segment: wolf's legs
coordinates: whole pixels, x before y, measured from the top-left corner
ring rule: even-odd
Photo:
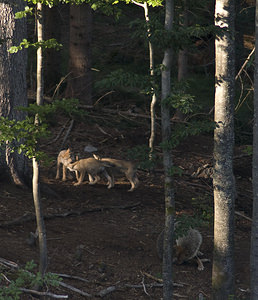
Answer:
[[[107,178],[108,182],[108,189],[112,188],[113,186],[114,188],[114,178],[112,173],[111,177],[105,169],[103,172],[103,173],[106,178]]]
[[[97,175],[95,175],[95,179],[91,174],[88,174],[89,180],[89,184],[92,185],[96,184],[100,179],[101,178]]]
[[[57,161],[57,168],[56,177],[54,178],[59,179],[60,177],[60,163],[58,159]]]
[[[135,174],[132,175],[131,173],[127,173],[125,174],[131,185],[131,188],[127,191],[131,191],[130,192],[135,190],[137,187],[139,183],[139,181],[137,175]]]
[[[63,174],[62,181],[66,181],[66,167],[63,163]]]
[[[80,173],[80,175],[77,183],[73,184],[76,185],[80,185],[83,181],[85,175],[85,171],[83,169]]]
[[[197,256],[196,255],[196,259],[198,264],[198,270],[200,271],[204,270],[204,267],[201,259]]]

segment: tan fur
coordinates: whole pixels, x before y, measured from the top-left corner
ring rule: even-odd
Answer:
[[[97,160],[93,158],[85,158],[87,159],[82,159],[70,164],[67,166],[69,170],[77,172],[76,173],[77,183],[74,185],[80,185],[83,181],[86,173],[88,174],[89,178],[90,184],[94,184],[99,181],[100,178],[99,175],[102,174],[105,176],[108,181],[108,188],[110,188],[114,186],[114,184],[112,180],[112,178],[107,172],[105,168],[110,166],[110,164],[103,162]]]
[[[60,167],[61,163],[63,166],[62,171],[63,169],[62,180],[65,181],[66,181],[66,174],[67,166],[71,163],[72,163],[74,159],[73,158],[73,154],[70,148],[66,149],[68,150],[63,150],[58,154],[57,161],[57,166],[56,179],[59,179],[60,177]]]
[[[190,228],[187,233],[183,236],[178,238],[176,241],[176,245],[173,247],[174,251],[174,257],[175,255],[174,262],[175,262],[179,264],[189,261],[192,259],[196,259],[198,266],[198,270],[204,270],[203,262],[206,262],[210,260],[204,259],[200,259],[198,256],[203,254],[199,251],[199,249],[202,243],[202,236],[200,232],[198,230]],[[163,247],[164,231],[162,231],[159,236],[157,240],[157,249],[159,257],[162,259],[163,251]]]
[[[113,183],[114,181],[114,172],[119,171],[120,173],[124,173],[126,177],[129,181],[131,185],[131,187],[128,191],[132,191],[136,189],[139,183],[139,180],[136,173],[137,170],[135,166],[132,162],[128,161],[115,159],[109,158],[101,158],[98,156],[94,154],[93,153],[94,158],[99,161],[109,163],[111,164],[111,168],[108,169],[108,172],[112,178]]]

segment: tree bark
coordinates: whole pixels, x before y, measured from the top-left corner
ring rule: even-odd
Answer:
[[[163,300],[169,300],[173,299],[173,259],[172,254],[174,238],[174,227],[175,205],[174,196],[173,179],[170,173],[171,168],[173,167],[172,152],[169,146],[163,146],[163,161],[165,176],[164,190],[165,192],[165,221],[163,251]],[[162,65],[161,80],[162,87],[161,96],[162,100],[169,96],[171,89],[171,84],[170,80],[171,76],[172,49],[165,49]],[[169,140],[171,136],[170,113],[170,109],[162,102],[161,107],[162,142],[166,144]],[[174,15],[174,4],[173,0],[166,0],[165,25],[165,30],[170,31],[172,27]]]
[[[215,43],[216,57],[216,64],[215,109],[215,121],[218,125],[214,131],[214,173],[213,177],[214,195],[214,243],[213,264],[212,277],[213,299],[228,299],[230,295],[234,295],[234,281],[235,277],[234,262],[234,213],[235,191],[235,182],[233,172],[234,123],[234,107],[235,65],[234,34],[234,0],[217,0],[215,11],[215,24],[223,30],[222,36],[217,39]]]
[[[40,170],[39,163],[34,156],[32,160],[33,164],[33,178],[32,182],[33,190],[33,195],[35,211],[37,224],[38,236],[39,240],[40,260],[39,270],[41,275],[44,276],[47,268],[47,250],[46,233],[43,214],[41,206],[40,189],[39,185],[40,181],[39,178]],[[37,50],[37,88],[36,99],[37,105],[43,105],[43,93],[44,89],[43,82],[43,56],[42,49],[40,46]],[[41,3],[37,3],[37,36],[38,42],[43,41],[43,30],[44,26],[43,13],[43,8]],[[38,116],[36,114],[35,119],[35,123],[39,124]]]
[[[70,97],[78,99],[85,104],[92,105],[92,87],[91,64],[91,50],[92,28],[92,10],[89,4],[74,5],[70,4],[70,35],[69,52],[70,58],[69,65],[69,72],[71,73],[68,80],[68,84],[66,90],[66,97]]]
[[[258,299],[258,259],[257,255],[258,251],[258,184],[257,186],[258,178],[258,54],[256,50],[255,55],[255,62],[254,85],[254,114],[253,137],[253,197],[253,211],[252,224],[251,243],[250,266],[250,276],[251,290],[250,299],[254,300]],[[258,2],[256,2],[255,32],[255,46],[258,50]]]
[[[26,38],[26,23],[25,19],[15,19],[15,13],[24,10],[25,4],[23,0],[11,0],[7,2],[0,3],[1,18],[0,19],[0,100],[0,116],[2,116],[10,119],[23,120],[27,114],[14,108],[18,106],[27,106],[26,76],[27,54],[26,50],[19,51],[14,54],[9,53],[8,50],[11,46],[15,46],[19,45],[23,38]],[[0,150],[0,158],[1,174],[3,178],[10,178],[15,184],[23,187],[28,181],[29,174],[28,170],[27,159],[22,155],[18,155],[16,152],[12,153],[8,145]]]

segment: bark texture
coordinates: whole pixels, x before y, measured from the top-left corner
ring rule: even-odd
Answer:
[[[47,268],[47,249],[46,232],[43,213],[41,206],[40,189],[40,166],[38,162],[34,156],[32,160],[33,166],[33,180],[32,178],[33,196],[34,204],[36,216],[39,244],[40,257],[39,270],[40,273],[43,277]],[[41,46],[37,50],[37,90],[36,99],[37,105],[43,105],[44,100],[43,99],[44,90],[43,79],[43,52]],[[43,10],[43,6],[41,3],[37,3],[37,37],[39,43],[43,40],[44,25]],[[36,114],[35,119],[35,124],[39,123],[38,117]]]
[[[258,299],[258,255],[257,257],[258,249],[258,185],[256,184],[258,181],[258,55],[256,50],[255,55],[255,63],[254,86],[254,115],[253,138],[253,184],[253,211],[251,241],[251,251],[250,264],[251,280],[250,278],[251,286],[251,292],[250,299],[253,300]],[[256,39],[255,46],[258,50],[258,1],[256,4],[255,30]]]
[[[23,38],[26,38],[26,22],[24,18],[15,20],[15,13],[24,10],[25,2],[22,0],[12,0],[0,3],[0,10],[1,14],[0,21],[0,101],[0,116],[6,117],[10,119],[22,120],[26,114],[15,109],[18,106],[27,106],[26,77],[27,53],[25,49],[14,54],[9,53],[8,50],[11,46],[15,46],[19,45]],[[28,176],[28,172],[27,161],[25,157],[16,153],[12,153],[8,146],[1,149],[0,161],[1,173],[10,178],[17,185],[23,186]]]
[[[66,97],[71,97],[76,98],[80,100],[86,104],[92,104],[92,88],[91,65],[91,50],[92,28],[92,11],[91,7],[87,4],[83,4],[79,5],[70,5],[70,41],[69,52],[70,58],[69,65],[69,70],[70,74],[66,91]]]
[[[218,126],[214,132],[214,173],[213,177],[214,195],[214,242],[213,265],[212,275],[213,299],[228,299],[230,295],[234,294],[235,269],[234,266],[234,213],[235,191],[235,182],[233,172],[234,123],[234,111],[235,59],[234,42],[233,38],[234,34],[234,0],[217,0],[215,11],[215,24],[221,27],[222,36],[216,40],[215,44],[216,58],[216,64],[215,109],[215,121]]]
[[[174,225],[175,205],[174,196],[173,179],[169,172],[173,166],[172,153],[171,149],[168,147],[163,147],[163,162],[165,174],[165,183],[164,187],[165,193],[165,219],[163,251],[163,300],[169,300],[173,299],[173,259],[172,255],[174,236]],[[166,49],[164,53],[163,64],[161,75],[162,85],[162,100],[169,96],[171,89],[171,73],[172,51],[171,49]],[[162,140],[165,145],[168,142],[171,136],[170,113],[170,109],[163,103],[161,106]],[[173,0],[166,0],[165,26],[165,30],[168,31],[172,29],[174,9],[174,4]]]

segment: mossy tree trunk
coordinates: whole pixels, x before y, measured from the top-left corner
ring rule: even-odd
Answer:
[[[228,299],[230,295],[234,295],[234,281],[235,277],[234,262],[234,214],[235,192],[235,182],[233,172],[234,125],[234,113],[235,61],[234,38],[234,0],[216,0],[215,15],[215,24],[221,28],[221,36],[215,40],[215,51],[216,67],[215,74],[216,78],[215,93],[215,114],[214,118],[217,126],[214,132],[214,174],[213,178],[214,194],[214,247],[212,277],[213,299]]]

